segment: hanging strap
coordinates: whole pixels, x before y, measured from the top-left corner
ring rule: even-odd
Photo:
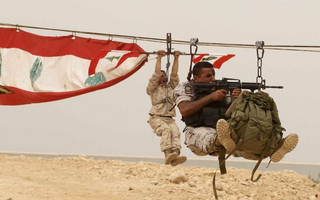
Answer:
[[[239,148],[243,142],[244,134],[245,133],[242,133],[238,142],[235,149],[230,153],[228,155],[225,159],[223,159],[225,155],[226,151],[224,147],[220,150],[219,155],[219,167],[221,174],[223,174],[227,173],[225,165],[225,161],[232,155],[233,155],[236,150],[239,149]],[[214,195],[216,200],[218,200],[218,197],[215,182],[216,174],[218,169],[217,169],[214,174],[213,179],[213,189]]]
[[[265,85],[265,81],[262,76],[262,59],[264,55],[264,41],[256,41],[256,45],[257,61],[257,73],[256,82],[259,86],[259,91],[260,91],[262,86]]]
[[[259,158],[259,160],[255,166],[252,172],[251,181],[256,182],[259,180],[262,175],[260,173],[256,179],[253,179],[254,175],[260,164],[262,160],[266,154],[267,150],[270,148],[272,141],[272,140],[270,137],[264,149]],[[269,162],[268,167],[270,163],[271,162]]]
[[[226,150],[223,146],[221,149],[219,153],[219,168],[217,168],[214,174],[212,182],[213,182],[213,190],[215,198],[217,200],[218,198],[215,182],[217,170],[220,169],[221,174],[225,174],[227,173],[225,165],[225,161],[235,152],[240,145],[241,145],[242,141],[240,140],[237,145],[235,149],[230,153],[228,155],[225,159]]]
[[[166,69],[166,73],[167,77],[169,77],[169,73],[170,61],[170,56],[172,52],[171,43],[172,39],[171,37],[171,33],[167,33],[167,60]]]
[[[171,35],[171,33],[167,33],[167,56],[166,73],[167,78],[169,81],[169,76],[170,60],[170,56],[172,51],[171,44],[172,40]],[[166,96],[165,100],[166,104],[166,108],[165,112],[166,114],[169,110],[168,106],[169,98],[169,85],[167,82],[166,87]]]
[[[197,44],[198,42],[198,38],[191,38],[190,41],[190,53],[191,57],[189,70],[187,78],[188,81],[192,80],[191,79],[192,72],[192,68],[193,58],[194,56],[197,52],[198,48]],[[193,50],[192,50],[194,46],[195,49],[193,53]]]
[[[219,158],[218,156],[219,164],[220,172],[221,174],[225,174],[227,173],[225,163],[225,159],[226,161],[225,157],[226,153],[226,149],[223,147],[222,147],[219,153]]]

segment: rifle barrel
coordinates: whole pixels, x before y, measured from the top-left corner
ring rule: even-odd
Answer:
[[[266,88],[270,88],[283,89],[285,87],[281,86],[263,86]]]

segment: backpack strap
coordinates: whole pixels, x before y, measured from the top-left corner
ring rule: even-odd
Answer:
[[[219,158],[218,156],[219,163],[219,167],[221,174],[225,174],[227,173],[225,164],[225,160],[231,155],[230,153],[226,159],[225,157],[226,153],[226,149],[222,146],[221,150],[219,152]],[[215,183],[216,175],[218,169],[217,169],[214,174],[212,182],[213,184],[213,189],[214,195],[216,200],[218,199],[216,187]]]
[[[262,175],[260,173],[256,179],[253,179],[255,173],[259,166],[261,162],[263,157],[262,158],[262,154],[261,154],[257,163],[254,168],[252,172],[251,179],[252,182],[256,182],[260,179]]]
[[[222,147],[219,153],[219,157],[218,158],[219,162],[219,166],[221,174],[225,174],[227,173],[225,163],[225,159],[226,161],[225,157],[226,153],[226,149],[223,147]]]
[[[236,148],[230,153],[229,153],[227,157],[225,159],[226,149],[223,147],[222,147],[219,153],[219,158],[218,156],[219,163],[219,167],[221,174],[223,174],[227,173],[225,165],[225,161],[236,151],[243,141],[241,138],[237,144]],[[216,200],[218,199],[216,187],[215,182],[216,174],[218,169],[217,169],[214,174],[212,182],[213,182],[213,189],[214,195]],[[243,139],[243,136],[242,137]]]
[[[256,182],[260,179],[262,175],[260,173],[256,179],[253,179],[254,175],[260,164],[265,155],[271,144],[271,139],[269,139],[263,151],[260,155],[259,159],[252,172],[251,179],[252,182]]]
[[[225,165],[225,161],[233,154],[235,150],[233,150],[225,159],[226,149],[222,146],[221,150],[220,150],[218,159],[219,161],[219,167],[221,174],[225,174],[227,173]],[[213,184],[213,189],[214,195],[216,200],[218,199],[216,187],[215,183],[216,175],[218,169],[217,168],[214,174],[212,182]]]

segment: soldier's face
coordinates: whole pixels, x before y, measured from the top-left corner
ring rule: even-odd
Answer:
[[[166,84],[168,79],[165,73],[162,72],[162,74],[159,81],[159,84],[164,85]]]
[[[213,72],[212,68],[202,68],[199,76],[195,75],[194,77],[194,81],[196,82],[209,83],[213,83],[215,80],[215,76]]]

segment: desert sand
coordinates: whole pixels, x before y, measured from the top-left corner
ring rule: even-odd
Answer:
[[[0,200],[103,200],[205,200],[214,199],[212,184],[212,180],[215,169],[202,167],[180,166],[173,167],[168,165],[145,162],[127,162],[116,160],[96,160],[85,156],[81,156],[66,158],[50,158],[6,155],[0,155]],[[238,199],[243,200],[298,199],[319,199],[320,191],[320,185],[307,177],[290,170],[261,172],[263,177],[257,182],[250,182],[251,170],[240,169],[229,167],[227,174],[223,175],[217,172],[216,182],[219,199],[235,200]]]

